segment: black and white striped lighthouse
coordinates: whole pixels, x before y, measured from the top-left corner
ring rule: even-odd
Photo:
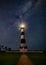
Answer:
[[[23,24],[20,28],[21,34],[20,38],[21,38],[20,50],[20,52],[26,52],[27,50],[26,42],[25,37],[25,29]]]

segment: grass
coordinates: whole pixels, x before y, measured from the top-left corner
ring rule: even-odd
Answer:
[[[21,55],[21,53],[0,53],[0,65],[17,65],[18,62]],[[46,65],[46,54],[34,53],[26,53],[27,56],[31,59],[33,64],[36,65]]]
[[[32,61],[34,65],[46,65],[46,54],[34,53],[32,54],[27,54]]]

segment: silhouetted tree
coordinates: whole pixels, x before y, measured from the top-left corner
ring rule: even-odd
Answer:
[[[5,48],[5,52],[7,50],[7,46],[5,46],[4,50]]]
[[[1,44],[0,46],[0,52],[1,50]]]
[[[0,50],[1,52],[1,48],[0,46]]]
[[[2,49],[4,46],[5,45],[1,45]]]
[[[8,48],[8,51],[11,51],[11,48]]]
[[[1,45],[1,48],[4,49],[4,45]]]

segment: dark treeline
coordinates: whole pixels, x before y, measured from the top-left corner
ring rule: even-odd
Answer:
[[[8,51],[6,50],[11,51],[11,48],[9,48],[6,46],[0,44],[0,51]]]

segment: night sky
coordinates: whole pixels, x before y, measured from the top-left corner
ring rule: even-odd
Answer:
[[[27,27],[25,31],[26,41],[27,46],[29,50],[46,50],[46,0],[6,0],[8,1],[4,0],[0,0],[0,44],[3,44],[5,46],[10,47],[14,50],[19,50],[20,42],[20,31],[18,26],[20,22],[21,24],[22,20],[24,22],[27,24]]]

